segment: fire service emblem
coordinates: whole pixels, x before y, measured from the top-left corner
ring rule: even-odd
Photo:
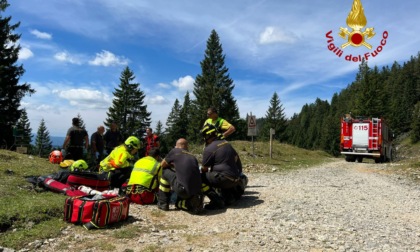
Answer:
[[[365,28],[367,24],[367,21],[361,1],[362,0],[354,0],[351,10],[346,20],[347,27],[340,27],[340,31],[338,33],[339,36],[346,41],[342,44],[338,46],[334,43],[334,39],[332,35],[333,31],[332,30],[326,33],[327,42],[329,50],[341,58],[344,52],[343,49],[349,46],[356,47],[360,47],[365,48],[370,50],[374,47],[367,41],[373,38],[376,34],[373,27],[369,27]],[[367,52],[363,54],[355,55],[349,54],[343,57],[346,61],[360,62],[363,60],[367,61],[370,58],[376,57],[383,49],[386,44],[386,41],[388,37],[388,32],[384,31],[379,45],[372,51]]]

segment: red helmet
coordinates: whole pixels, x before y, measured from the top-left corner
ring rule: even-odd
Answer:
[[[50,163],[54,164],[58,164],[63,161],[63,156],[61,152],[62,151],[56,150],[55,150],[50,153],[49,158]]]

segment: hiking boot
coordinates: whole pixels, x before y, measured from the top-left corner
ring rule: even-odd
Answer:
[[[215,201],[210,201],[210,203],[206,204],[204,207],[204,209],[209,210],[217,210],[224,209],[224,204],[222,205],[219,203],[215,203]]]
[[[236,200],[232,194],[231,193],[227,193],[229,194],[224,195],[224,203],[226,206],[230,206],[231,205],[235,202],[236,202]]]
[[[213,205],[208,207],[218,209],[222,209],[225,207],[225,203],[223,198],[217,194],[214,190],[209,190],[206,195],[210,200],[210,201],[209,205]],[[212,210],[214,209],[210,209],[208,210]]]
[[[165,211],[169,211],[169,204],[157,202],[159,203],[157,203],[158,209]]]
[[[188,208],[188,212],[189,211],[194,214],[199,214],[202,212],[203,208],[203,196],[199,195],[196,195],[192,197],[187,201]]]

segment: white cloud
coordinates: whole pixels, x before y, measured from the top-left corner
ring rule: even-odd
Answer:
[[[53,107],[49,105],[42,104],[42,105],[36,107],[35,110],[42,111],[53,111]]]
[[[158,86],[165,89],[169,89],[170,87],[171,86],[165,83],[158,83]]]
[[[52,35],[48,33],[42,32],[39,31],[35,29],[36,30],[31,30],[30,33],[37,37],[37,38],[49,40],[52,39]]]
[[[108,95],[97,90],[77,89],[68,89],[70,90],[61,91],[57,90],[53,90],[53,93],[57,94],[60,98],[68,100],[70,103],[70,105],[82,108],[108,108],[112,102],[112,98]]]
[[[33,53],[30,49],[26,47],[22,47],[19,52],[19,56],[18,56],[20,60],[25,60],[29,58],[33,57],[34,54]]]
[[[127,65],[129,62],[129,60],[123,57],[121,57],[117,56],[110,52],[105,50],[102,50],[102,52],[96,54],[96,56],[94,60],[89,61],[90,66],[91,65],[100,66],[106,66],[123,65]]]
[[[158,95],[154,97],[153,97],[149,99],[148,98],[148,103],[153,104],[166,104],[169,102],[162,96]]]
[[[297,40],[297,36],[294,34],[290,32],[286,32],[280,29],[275,27],[269,26],[270,27],[266,27],[264,31],[260,34],[260,38],[259,40],[260,44],[265,44],[284,43],[293,43]]]
[[[55,59],[62,62],[67,62],[72,64],[81,65],[82,63],[82,62],[77,56],[71,55],[67,52],[63,51],[63,52],[56,53],[54,56]]]
[[[189,76],[181,77],[177,80],[172,81],[171,84],[179,89],[179,90],[184,91],[188,91],[193,90],[194,86],[194,78],[188,75]]]

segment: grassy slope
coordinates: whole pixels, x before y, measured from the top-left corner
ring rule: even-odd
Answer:
[[[37,192],[30,183],[26,181],[25,177],[47,175],[57,172],[59,167],[48,162],[48,160],[4,150],[0,150],[0,246],[16,249],[21,249],[34,240],[41,240],[58,236],[61,229],[70,224],[62,221],[65,196],[50,192]],[[331,156],[320,151],[313,151],[303,150],[289,145],[277,143],[273,145],[271,159],[269,153],[270,147],[269,143],[240,141],[235,141],[231,143],[240,155],[244,168],[245,173],[258,172],[275,172],[298,168],[303,168],[334,160]],[[405,151],[401,153],[397,169],[414,173],[420,171],[420,143],[414,146],[403,142],[401,149]],[[203,146],[190,146],[192,152],[197,154],[199,161]],[[417,158],[402,158],[406,156],[417,156]]]
[[[18,249],[30,241],[52,237],[58,235],[61,227],[65,224],[61,221],[64,201],[63,200],[64,196],[50,192],[39,192],[35,191],[32,185],[26,181],[26,177],[31,176],[38,176],[52,174],[58,170],[58,166],[50,164],[48,160],[3,150],[0,150],[0,229],[1,235],[0,242],[0,246],[8,247]]]

